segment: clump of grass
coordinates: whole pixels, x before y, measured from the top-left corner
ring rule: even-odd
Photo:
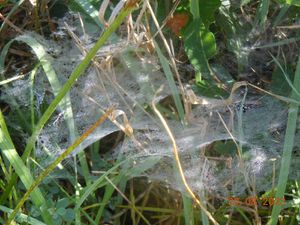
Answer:
[[[98,19],[96,7],[100,8],[101,1],[73,0],[70,5],[88,17],[100,28],[104,29],[103,34],[72,73],[69,79],[63,86],[59,84],[55,70],[47,59],[44,47],[30,36],[20,36],[3,46],[0,58],[0,70],[2,76],[10,44],[14,41],[22,41],[28,44],[33,50],[45,72],[56,96],[40,118],[36,118],[32,112],[30,127],[32,132],[21,158],[13,142],[14,134],[10,131],[4,116],[0,113],[0,147],[2,151],[0,163],[2,171],[0,186],[3,191],[0,200],[0,210],[4,212],[8,224],[14,219],[19,223],[44,224],[25,210],[17,216],[24,203],[30,195],[33,204],[28,202],[29,207],[24,207],[24,209],[37,207],[40,211],[42,220],[47,224],[58,224],[49,212],[46,192],[51,192],[47,187],[37,187],[63,158],[73,150],[92,130],[87,131],[84,136],[76,140],[76,133],[68,92],[85,69],[89,66],[97,52],[107,41],[109,37],[118,38],[117,31],[127,16],[131,15],[131,20],[126,21],[129,28],[133,24],[132,20],[138,20],[134,27],[145,28],[147,34],[142,37],[146,39],[147,50],[156,53],[166,77],[176,106],[169,111],[181,120],[183,127],[188,122],[187,115],[189,109],[182,82],[184,76],[179,74],[177,67],[177,54],[183,55],[187,65],[194,67],[195,85],[199,92],[205,94],[209,92],[217,93],[217,97],[222,97],[222,91],[229,91],[234,80],[247,80],[263,88],[269,88],[268,81],[258,71],[261,65],[256,60],[251,61],[253,57],[265,54],[267,50],[273,53],[281,52],[287,63],[296,67],[293,85],[280,61],[273,54],[269,59],[275,62],[267,66],[269,79],[271,79],[274,67],[279,67],[292,91],[281,166],[275,199],[285,195],[295,136],[300,88],[300,57],[296,66],[294,55],[300,54],[294,50],[287,52],[282,46],[293,49],[300,39],[296,32],[278,31],[273,26],[281,25],[288,26],[291,21],[297,18],[297,4],[290,1],[282,1],[283,6],[270,0],[251,1],[242,1],[241,5],[226,6],[220,1],[177,1],[173,4],[165,0],[149,2],[141,1],[141,14],[131,14],[137,1],[128,1],[123,9],[117,12],[118,16],[108,27],[103,26]],[[277,205],[273,206],[272,213],[267,210],[256,207],[233,207],[228,205],[226,199],[221,201],[215,196],[198,196],[202,202],[207,202],[200,212],[195,206],[195,202],[188,196],[176,196],[177,205],[161,200],[166,193],[156,191],[149,201],[150,191],[156,187],[158,191],[162,186],[149,184],[149,189],[142,192],[141,196],[136,195],[133,181],[127,182],[135,174],[139,174],[154,166],[158,159],[153,157],[137,168],[126,167],[127,160],[118,159],[112,163],[111,167],[96,178],[91,175],[89,169],[89,160],[82,151],[80,164],[86,182],[76,180],[71,189],[65,184],[58,185],[61,189],[55,194],[55,198],[62,199],[66,197],[70,200],[69,204],[76,212],[75,219],[68,224],[101,224],[110,217],[115,218],[115,224],[121,224],[122,220],[136,224],[164,223],[164,221],[173,221],[179,224],[209,224],[208,217],[217,224],[260,223],[261,217],[266,217],[270,224],[277,224],[280,212],[287,216],[283,219],[285,224],[296,224],[299,207],[296,203],[291,203],[283,208]],[[71,138],[75,143],[60,156],[35,179],[29,169],[28,163],[38,135],[58,106],[70,113],[65,118],[69,127]],[[9,13],[0,17],[5,21],[0,28],[0,35],[13,28],[17,33],[24,33],[23,24],[14,24],[14,14],[22,16],[20,6],[25,2],[21,0],[15,4],[0,5],[3,8],[10,7]],[[178,33],[170,35],[169,28],[163,28],[160,23],[177,13],[189,15],[190,23]],[[43,21],[39,21],[40,18],[47,18],[47,15],[41,15],[42,11],[47,12],[45,4],[32,6],[33,16],[26,26],[43,33]],[[293,190],[294,199],[299,199],[299,184],[296,180]],[[147,205],[150,201],[162,201],[163,206],[153,207]],[[19,178],[27,191],[17,188]],[[209,19],[204,16],[203,7],[211,13]],[[5,85],[12,81],[3,77],[0,84]],[[273,39],[280,34],[287,35],[287,39]],[[99,150],[99,142],[92,146],[94,153]],[[256,31],[265,32],[265,37],[256,36]],[[126,172],[119,171],[120,164],[127,168]],[[157,32],[163,42],[162,46],[155,35]],[[246,42],[256,46],[244,48]],[[197,21],[198,27],[193,27],[192,21]],[[34,78],[35,67],[32,73],[32,87]],[[110,215],[110,208],[117,214]],[[261,49],[263,53],[255,52],[255,49]],[[250,73],[254,74],[255,79],[250,78]],[[225,70],[227,76],[221,76]],[[205,213],[206,207],[211,213]],[[287,20],[288,11],[294,13],[289,15]],[[253,38],[247,39],[249,33]],[[18,114],[22,118],[22,110]],[[128,57],[124,53],[121,57]],[[31,111],[35,110],[31,104]],[[0,219],[1,224],[6,221]],[[252,71],[248,70],[250,64]],[[155,213],[159,214],[156,218]]]

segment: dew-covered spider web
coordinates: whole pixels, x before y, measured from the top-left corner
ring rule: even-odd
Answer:
[[[231,102],[225,104],[225,100],[206,99],[206,104],[190,104],[189,121],[188,125],[183,125],[173,112],[176,107],[165,110],[163,114],[175,138],[187,182],[195,193],[205,191],[223,197],[244,195],[248,190],[256,190],[257,193],[271,189],[277,178],[282,154],[284,133],[286,124],[288,105],[272,96],[259,92],[252,88],[243,86],[239,88],[233,93]],[[119,131],[128,131],[131,135],[127,135],[110,150],[115,158],[122,156],[126,158],[132,158],[130,166],[135,167],[146,165],[148,159],[155,159],[156,163],[138,176],[145,176],[152,180],[161,181],[176,190],[184,191],[186,189],[176,176],[176,169],[171,141],[160,121],[151,108],[151,104],[158,89],[163,85],[163,90],[155,99],[162,111],[167,108],[164,104],[167,100],[172,103],[172,94],[165,75],[162,71],[157,57],[141,50],[137,45],[124,40],[120,40],[103,47],[89,68],[78,80],[71,90],[69,105],[72,109],[74,122],[77,136],[83,134],[103,113],[108,107],[115,106],[116,123],[108,120],[99,127],[75,150],[74,154],[113,133]],[[36,154],[40,164],[46,166],[65,149],[72,143],[69,127],[64,116],[64,112],[61,108],[56,111],[43,129],[36,143]],[[65,82],[74,68],[82,59],[84,53],[67,37],[67,33],[62,29],[60,40],[56,41],[44,39],[32,33],[26,34],[34,37],[47,48],[48,52],[52,57],[51,63],[61,83]],[[9,104],[12,96],[21,108],[29,108],[32,91],[29,78],[25,78],[9,83],[0,97]],[[54,94],[42,69],[40,69],[35,76],[33,92],[34,96],[34,109],[37,114],[41,113],[42,104],[49,104],[53,99]],[[293,161],[294,165],[299,161],[299,135],[297,132]],[[94,42],[93,37],[81,36],[82,45],[86,48]],[[290,177],[299,177],[299,170],[291,168]]]

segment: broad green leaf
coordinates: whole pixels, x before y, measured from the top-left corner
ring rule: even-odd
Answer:
[[[183,31],[183,35],[184,43],[185,50],[191,63],[194,67],[196,72],[196,81],[197,83],[201,82],[203,76],[208,78],[212,75],[212,71],[210,70],[208,60],[213,57],[216,53],[216,43],[214,35],[208,29],[210,24],[214,22],[215,18],[214,14],[217,9],[221,6],[221,0],[213,0],[209,1],[201,0],[191,0],[190,5],[190,11],[193,16],[193,20],[189,24]]]
[[[199,6],[200,16],[206,28],[208,28],[210,24],[214,22],[215,21],[215,17],[214,15],[216,11],[221,5],[221,1],[219,0],[208,0],[210,1],[204,0],[199,0]]]
[[[286,0],[286,3],[289,4],[293,5],[300,6],[300,0]]]
[[[57,201],[56,208],[66,208],[69,204],[69,200],[67,198],[64,198],[60,199]]]
[[[155,14],[157,17],[157,19],[160,25],[163,22],[167,14],[170,7],[170,2],[166,1],[157,1],[157,5]]]
[[[211,75],[211,71],[209,67],[208,60],[213,57],[216,53],[216,43],[214,35],[207,29],[205,27],[200,18],[195,20],[186,27],[183,33],[184,45],[185,50],[188,56],[191,63],[194,67],[197,73],[199,73],[203,76],[208,77]]]
[[[73,209],[68,208],[67,210],[66,208],[66,213],[63,218],[66,222],[70,222],[70,224],[73,220],[74,222],[75,214],[75,213]]]
[[[291,5],[300,6],[300,0],[279,0],[280,3],[285,4]]]

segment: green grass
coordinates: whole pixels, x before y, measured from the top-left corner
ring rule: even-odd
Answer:
[[[21,106],[17,106],[15,114],[26,133],[31,135],[26,140],[24,151],[11,128],[11,122],[5,112],[0,112],[0,168],[3,172],[0,176],[0,214],[5,216],[0,219],[0,224],[11,224],[15,223],[39,225],[84,224],[103,224],[106,219],[114,218],[114,224],[125,224],[127,220],[134,224],[151,224],[155,221],[171,221],[175,224],[209,225],[208,216],[201,210],[195,207],[195,202],[187,195],[173,192],[154,182],[139,190],[141,184],[132,179],[155,167],[161,156],[154,156],[146,158],[123,157],[119,156],[99,175],[95,176],[90,170],[88,153],[81,151],[73,159],[75,173],[70,173],[62,165],[62,161],[99,125],[109,116],[106,114],[80,137],[75,126],[70,96],[68,93],[91,63],[98,50],[110,40],[120,40],[118,29],[131,12],[133,20],[139,16],[140,10],[133,12],[134,6],[123,8],[110,26],[106,27],[96,43],[72,72],[64,85],[60,83],[56,72],[44,46],[36,39],[29,34],[22,35],[7,41],[1,46],[0,65],[1,77],[0,86],[5,87],[20,77],[6,78],[6,66],[10,64],[11,50],[16,42],[25,44],[30,47],[38,62],[29,74],[30,86],[30,119],[25,115]],[[195,73],[191,75],[207,89],[221,87],[224,83],[218,83],[218,74],[211,70],[211,62],[226,70],[226,74],[231,74],[230,80],[238,80],[241,73],[247,71],[250,55],[242,48],[246,42],[245,36],[253,29],[258,29],[260,33],[271,27],[274,31],[276,25],[291,25],[292,21],[297,20],[300,13],[296,2],[284,1],[279,2],[267,0],[253,1],[243,0],[237,5],[230,5],[230,9],[220,5],[221,1],[214,0],[209,2],[193,0],[189,1],[181,1],[175,12],[184,12],[190,15],[190,23],[181,32],[181,37],[173,36],[166,27],[162,29],[165,39],[175,47],[175,57],[194,67]],[[267,209],[258,208],[258,215],[271,225],[278,224],[278,216],[282,216],[283,224],[291,225],[300,223],[300,187],[299,180],[292,182],[288,180],[294,146],[300,96],[300,59],[298,51],[291,56],[283,47],[293,49],[300,39],[298,31],[293,32],[281,31],[286,33],[286,39],[272,37],[267,40],[270,42],[255,43],[254,48],[264,51],[270,50],[273,65],[279,68],[283,76],[281,80],[286,83],[292,96],[278,96],[282,99],[288,99],[288,120],[286,129],[279,175],[274,198],[291,197],[283,207],[277,205]],[[34,176],[34,169],[40,167],[38,158],[34,152],[35,144],[41,131],[58,107],[62,109],[72,144],[46,168],[42,168],[38,177]],[[172,120],[179,119],[186,126],[186,109],[183,105],[183,98],[178,87],[174,69],[168,50],[165,45],[160,45],[158,37],[151,37],[154,47],[153,55],[157,57],[168,84],[174,103],[172,109],[159,105],[159,111],[171,115]],[[244,224],[251,225],[255,219],[253,211],[243,207],[231,207],[225,199],[221,200],[202,191],[201,202],[206,202],[208,195],[210,199],[205,206],[219,224]],[[35,113],[34,103],[35,74],[41,66],[50,84],[54,98],[39,118]],[[102,30],[104,26],[97,19],[97,8],[103,0],[72,0],[69,6],[87,17]],[[172,6],[168,0],[161,0],[160,4],[156,1],[151,2],[155,13],[159,12],[159,21],[164,21]],[[35,5],[31,23],[23,24],[23,30],[41,29],[40,25],[47,26],[37,20],[46,18]],[[22,0],[15,3],[9,2],[10,6],[6,18],[17,23],[14,14],[21,15],[26,6]],[[121,60],[133,76],[139,68],[130,64],[132,59],[129,51],[121,53]],[[141,20],[142,28],[146,27],[148,32],[157,32],[147,10]],[[58,165],[66,172],[64,183],[50,175]],[[234,53],[225,60],[238,70],[231,70],[219,61],[226,52]],[[252,23],[241,20],[240,3],[246,13],[251,12]],[[296,71],[293,83],[281,61]],[[91,145],[92,157],[98,157],[100,142]],[[0,30],[1,35],[7,31],[9,24],[2,23]],[[186,75],[180,73],[182,80],[187,80]],[[283,53],[274,56],[275,49]],[[293,61],[294,55],[298,55],[298,62]],[[10,102],[18,105],[12,96]],[[140,162],[132,167],[134,161]],[[161,5],[166,8],[154,8]],[[243,128],[240,123],[240,135]],[[214,84],[208,87],[205,83]],[[139,6],[144,6],[142,0]],[[270,88],[267,83],[264,88]]]
[[[34,184],[34,179],[29,170],[23,162],[21,158],[19,156],[14,146],[9,133],[7,129],[6,124],[3,117],[2,112],[0,112],[0,145],[3,155],[8,159],[10,163],[14,168],[16,172],[16,173],[23,183],[28,190],[33,182]],[[48,224],[54,224],[47,209],[47,207],[44,203],[46,202],[44,197],[41,192],[37,187],[35,190],[32,190],[32,195],[31,195],[33,203],[37,206],[36,207],[41,209],[42,214],[44,221]]]
[[[183,124],[185,123],[184,107],[183,106],[181,102],[181,101],[174,79],[173,74],[169,66],[169,64],[167,58],[163,55],[161,50],[160,49],[160,48],[156,42],[154,42],[156,49],[157,54],[165,74],[173,96],[176,108],[180,119]]]
[[[31,186],[27,187],[27,191],[19,202],[10,216],[6,224],[10,224],[17,214],[31,193],[35,192],[35,188],[41,183],[46,176],[50,174],[57,165],[62,162],[62,160],[66,158],[74,149],[82,143],[84,139],[85,139],[100,125],[108,118],[113,111],[115,109],[111,108],[92,125],[84,134],[74,141],[74,143],[69,147],[58,157],[33,181],[33,180],[26,181],[26,184],[31,184]],[[18,161],[14,162],[12,158],[17,159],[19,158],[15,155],[10,157],[9,157],[11,164],[15,167],[17,171],[23,168],[23,169],[27,169],[26,167],[21,164],[20,158]],[[4,131],[6,129],[5,124],[1,123],[1,127]],[[29,172],[26,172],[25,177],[30,177],[30,176]],[[19,176],[24,172],[18,172],[20,173],[17,172]],[[2,114],[0,118],[2,121],[3,119]],[[19,169],[19,166],[23,167]],[[41,200],[45,201],[44,199]],[[9,154],[6,155],[9,156]]]
[[[111,35],[120,25],[124,19],[135,7],[125,7],[114,21],[109,28],[107,28],[91,50],[87,54],[80,64],[75,68],[68,81],[60,88],[58,81],[49,61],[45,59],[46,54],[42,47],[33,38],[21,36],[17,39],[25,42],[32,46],[41,63],[45,70],[53,89],[56,96],[36,125],[34,130],[26,145],[22,158],[23,160],[27,159],[31,152],[38,136],[41,130],[55,110],[58,105],[62,105],[65,110],[69,113],[66,118],[69,126],[73,126],[72,117],[72,111],[67,108],[66,107],[70,101],[64,102],[65,96],[68,96],[68,92],[78,78],[89,65],[91,61],[96,54],[98,50],[106,41]],[[20,177],[27,189],[31,188],[20,202],[13,213],[9,220],[9,224],[16,215],[16,214],[26,200],[29,194],[32,192],[33,200],[38,208],[41,208],[42,214],[44,219],[47,224],[54,224],[51,219],[46,206],[42,207],[43,203],[46,202],[42,194],[38,189],[34,189],[41,181],[43,177],[38,182],[34,184],[33,179],[28,169],[22,161],[14,147],[5,124],[3,117],[1,113],[1,149],[16,171],[16,174],[13,175],[9,186],[12,187],[16,181],[17,176]],[[1,65],[4,65],[5,56],[11,43],[10,41],[3,50],[1,56]],[[46,171],[43,172],[44,176],[51,172],[58,163],[55,163],[56,161],[60,162],[66,155],[62,158],[58,158],[54,161],[54,167],[50,168]],[[70,127],[70,134],[74,133],[75,127]],[[75,135],[72,138],[73,141],[75,139]],[[69,154],[71,150],[66,153]]]
[[[289,174],[292,152],[293,151],[295,134],[299,108],[299,104],[295,104],[291,103],[289,109],[287,125],[284,142],[283,151],[279,176],[275,198],[283,198],[285,193],[286,188]],[[300,57],[299,55],[297,66],[295,73],[293,86],[292,91],[291,98],[297,101],[300,101],[299,90],[300,92]],[[279,205],[275,205],[272,210],[271,218],[268,223],[269,225],[273,225],[277,224],[278,217],[283,207]]]

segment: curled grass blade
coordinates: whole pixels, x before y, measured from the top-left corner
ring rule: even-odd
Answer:
[[[24,154],[28,156],[33,147],[37,137],[44,126],[59,104],[64,97],[71,88],[78,78],[88,67],[93,58],[96,54],[99,49],[103,46],[106,41],[111,35],[120,25],[123,21],[126,16],[135,8],[135,3],[139,2],[136,0],[130,0],[126,5],[121,11],[120,13],[111,25],[106,29],[102,35],[98,40],[94,46],[86,55],[84,59],[80,63],[74,70],[67,81],[59,91],[59,92],[55,98],[51,103],[37,124],[33,133],[29,139],[26,146]]]
[[[51,58],[50,58],[42,44],[41,44],[34,38],[30,36],[25,34],[18,37],[8,42],[4,47],[1,52],[0,59],[0,69],[2,78],[4,78],[4,64],[5,58],[9,49],[11,45],[14,41],[19,41],[24,43],[28,45],[32,49],[39,61],[39,65],[41,65],[50,84],[53,91],[54,95],[57,95],[61,88],[61,85],[59,81],[55,71],[51,63]],[[70,97],[67,93],[59,103],[60,108],[64,113],[64,118],[67,124],[69,130],[70,140],[74,142],[76,135],[76,130],[73,118],[73,114],[71,106],[71,101]],[[1,203],[7,197],[11,188],[14,184],[16,180],[16,175],[14,175],[11,180],[11,181],[8,185],[8,187],[1,197]],[[30,155],[30,151],[26,151],[22,157],[23,161],[27,159]],[[31,124],[26,126],[30,127],[29,130],[35,131],[34,123],[31,120]],[[23,113],[17,106],[17,111],[21,118],[23,118]],[[33,88],[33,78],[30,78],[31,88],[31,93]],[[32,116],[34,115],[33,110],[33,103],[31,100],[31,109]],[[37,66],[33,69],[32,73],[36,73]],[[15,99],[11,97],[11,101],[15,102]],[[33,100],[33,92],[30,99]],[[25,124],[29,123],[27,120]],[[35,118],[31,117],[33,121],[33,119]]]
[[[47,53],[42,44],[41,44],[34,38],[28,35],[23,35],[14,39],[7,43],[1,53],[0,70],[4,68],[4,60],[8,50],[11,45],[14,41],[20,41],[25,43],[32,48],[40,63],[45,73],[53,91],[56,96],[61,88],[61,85],[58,79],[55,71],[51,64],[51,60]],[[61,109],[64,113],[64,117],[67,123],[69,130],[70,138],[73,142],[75,139],[75,127],[73,119],[73,114],[72,112],[70,96],[68,94],[60,101],[59,105]],[[29,155],[24,154],[23,158],[27,158]]]
[[[57,95],[45,112],[37,124],[31,136],[28,140],[23,156],[27,156],[31,154],[30,153],[35,143],[36,139],[40,132],[43,127],[55,110],[77,79],[89,65],[92,59],[100,48],[115,31],[120,25],[123,21],[126,16],[133,10],[138,2],[138,0],[131,0],[124,7],[111,25],[111,26],[106,29],[93,48],[89,51],[85,57],[72,73],[69,79],[59,91]],[[15,175],[10,183],[13,185],[17,177]],[[52,224],[50,221],[48,224]],[[3,70],[0,71],[3,72]]]

